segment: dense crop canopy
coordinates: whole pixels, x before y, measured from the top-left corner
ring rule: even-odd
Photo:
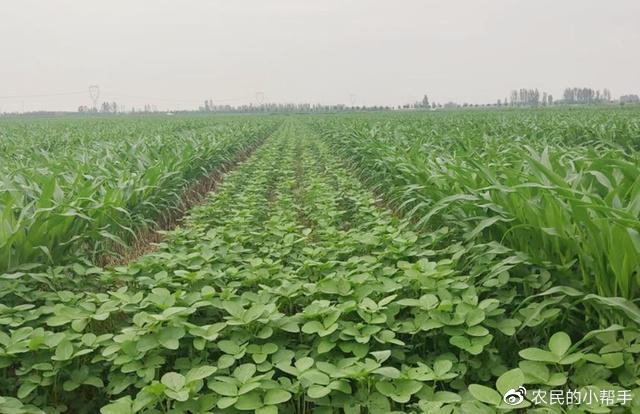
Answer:
[[[438,114],[431,118],[401,117],[382,119],[338,119],[333,122],[319,121],[314,124],[341,154],[351,160],[363,178],[383,190],[394,205],[423,228],[453,227],[468,240],[495,240],[527,255],[529,259],[554,269],[553,275],[557,283],[574,285],[602,295],[635,298],[640,294],[640,153],[634,150],[640,143],[640,129],[636,112],[599,112],[595,110],[583,112],[497,113]]]
[[[595,275],[599,265],[585,259],[596,257],[588,242],[578,240],[572,251],[566,236],[547,240],[533,221],[521,222],[520,210],[542,214],[575,201],[587,218],[604,226],[598,214],[611,218],[609,225],[634,229],[638,214],[623,213],[632,168],[637,168],[636,154],[611,143],[597,145],[610,163],[600,163],[585,144],[570,143],[560,155],[560,144],[529,142],[531,150],[493,136],[462,144],[447,134],[419,143],[430,122],[440,132],[448,128],[435,118],[377,117],[288,119],[198,207],[194,208],[182,226],[168,233],[156,251],[120,267],[103,269],[84,259],[67,265],[29,267],[0,275],[0,413],[194,414],[255,412],[260,414],[353,413],[495,413],[518,409],[533,414],[564,413],[566,406],[532,403],[531,398],[508,405],[522,386],[529,390],[628,391],[631,400],[624,403],[575,404],[572,413],[638,412],[640,405],[640,310],[632,300],[607,294],[606,287],[622,293],[619,279],[607,280],[602,291]],[[554,228],[584,231],[571,214],[561,211]],[[472,125],[474,117],[499,131],[505,119],[458,113]],[[620,185],[605,190],[596,175],[584,171],[600,171]],[[270,120],[260,119],[253,128],[269,131]],[[607,198],[610,191],[616,192],[620,202]],[[525,194],[530,200],[509,206]],[[614,258],[615,249],[600,253]],[[627,243],[616,233],[615,243]],[[523,241],[525,227],[532,234]]]
[[[12,124],[0,128],[0,176],[0,271],[14,270],[21,265],[45,262],[57,265],[80,253],[95,258],[115,243],[125,244],[133,238],[137,229],[149,225],[165,211],[175,206],[186,184],[232,160],[234,155],[263,139],[275,127],[275,122],[215,122],[197,119],[176,121],[144,120],[118,120],[57,121],[52,123]]]

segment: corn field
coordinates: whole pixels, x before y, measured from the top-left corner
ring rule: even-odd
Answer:
[[[165,211],[175,206],[185,185],[233,159],[234,155],[265,137],[272,123],[216,123],[196,121],[169,122],[140,120],[135,122],[98,122],[94,124],[66,122],[51,124],[40,123],[35,125],[18,123],[2,130],[0,137],[0,172],[3,178],[0,186],[0,271],[35,263],[59,264],[77,257],[94,259],[109,250],[114,243],[125,244],[135,237],[137,229],[151,224]]]
[[[11,120],[0,121],[0,399],[0,413],[31,414],[189,414],[254,412],[260,414],[519,413],[640,413],[640,112],[632,107],[599,109],[487,110],[270,116]],[[194,189],[206,193],[203,201],[191,206],[184,219],[165,229],[161,225]],[[148,250],[113,263],[103,257],[122,255],[144,240],[145,230],[159,232]],[[535,398],[559,389],[572,391],[579,401],[570,403]],[[198,187],[196,182],[215,175],[216,186]]]

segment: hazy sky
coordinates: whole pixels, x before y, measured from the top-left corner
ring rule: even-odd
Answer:
[[[138,106],[151,102],[159,107],[191,108],[207,97],[218,103],[240,104],[256,101],[256,92],[263,92],[266,101],[289,102],[350,103],[353,94],[357,104],[402,104],[428,93],[432,101],[489,102],[506,97],[513,88],[536,87],[559,97],[564,86],[609,87],[615,97],[623,93],[640,93],[640,0],[398,0],[394,1],[336,0],[309,1],[299,0],[0,0],[0,112],[27,109],[74,109],[81,104],[89,104],[88,85],[98,84],[105,99]],[[60,94],[74,94],[42,97],[6,98],[13,96]]]

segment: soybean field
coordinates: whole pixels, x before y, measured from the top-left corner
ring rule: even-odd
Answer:
[[[518,413],[640,413],[640,109],[624,108],[422,111],[307,115],[125,117],[0,120],[0,413],[15,414],[190,414],[255,412],[259,414]],[[563,401],[551,397],[561,389]]]

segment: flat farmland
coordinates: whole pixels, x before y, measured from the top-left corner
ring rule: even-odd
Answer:
[[[0,123],[0,413],[262,413],[565,413],[640,413],[640,110],[625,108],[431,111],[272,116],[114,117],[110,118],[8,119]],[[549,398],[553,390],[571,391],[575,397],[595,396],[597,401],[558,404]]]

